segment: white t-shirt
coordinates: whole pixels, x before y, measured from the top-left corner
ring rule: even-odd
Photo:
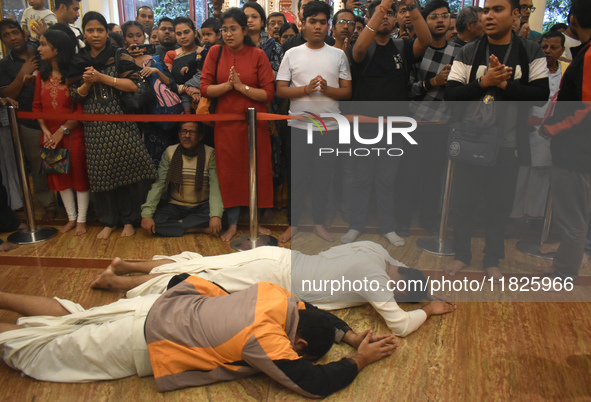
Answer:
[[[43,21],[49,26],[57,23],[57,19],[54,13],[48,9],[40,10],[36,10],[29,6],[23,13],[21,24],[22,26],[26,26],[29,31],[31,35],[31,39],[37,41],[39,40],[39,38],[32,28],[31,22],[35,21],[36,22],[40,23]]]
[[[335,48],[325,44],[321,49],[312,49],[305,44],[286,51],[276,77],[276,81],[286,81],[290,83],[290,87],[299,87],[308,85],[312,79],[319,75],[325,79],[330,87],[339,88],[339,79],[352,80],[349,63],[345,54],[341,49]],[[314,92],[309,96],[291,99],[290,108],[290,116],[306,115],[305,111],[311,112],[315,114],[324,113],[340,113],[339,102],[318,92]],[[307,120],[291,120],[289,126],[306,129],[308,124]],[[337,122],[331,119],[326,122],[327,129],[338,129]],[[311,111],[310,101],[318,102]],[[319,131],[315,126],[314,130]]]

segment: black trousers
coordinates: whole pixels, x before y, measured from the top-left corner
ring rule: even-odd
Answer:
[[[430,229],[435,227],[439,224],[440,216],[440,203],[443,180],[445,176],[447,159],[446,155],[447,149],[448,125],[425,125],[417,128],[413,136],[419,145],[412,145],[405,141],[403,145],[404,154],[400,159],[400,164],[396,181],[396,193],[395,214],[397,226],[409,228],[414,214],[418,212],[419,222],[422,228]]]
[[[139,225],[141,218],[141,206],[145,201],[147,193],[151,185],[151,181],[143,180],[143,181],[124,186],[118,187],[110,191],[98,192],[93,192],[95,204],[95,208],[99,221],[106,226],[110,227],[114,227],[120,224],[131,224],[135,226]]]
[[[484,214],[485,242],[483,268],[498,267],[499,260],[505,258],[504,245],[504,234],[507,222],[513,205],[519,164],[515,148],[501,148],[495,165],[488,167],[483,167],[470,164],[456,162],[455,167],[452,188],[453,195],[452,202],[452,215],[454,232],[453,247],[456,259],[468,264],[472,261],[471,244],[471,237],[477,210],[480,204],[481,196],[484,196]]]
[[[323,225],[332,207],[328,205],[329,200],[334,200],[334,196],[329,198],[330,184],[334,178],[336,163],[336,154],[328,153],[319,154],[321,148],[334,148],[338,146],[338,132],[330,131],[322,135],[318,132],[314,133],[313,144],[307,144],[307,131],[291,127],[290,139],[288,143],[289,169],[288,175],[289,185],[288,189],[290,204],[288,215],[289,226],[298,226],[305,204],[306,195],[310,192],[311,196],[311,206],[314,224]]]
[[[15,214],[10,207],[8,203],[8,194],[5,187],[2,183],[2,176],[0,171],[0,232],[8,232],[16,230],[20,224]],[[4,243],[0,238],[0,244]]]

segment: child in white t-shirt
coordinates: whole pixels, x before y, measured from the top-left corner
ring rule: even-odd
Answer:
[[[48,26],[57,23],[57,19],[54,13],[44,7],[44,0],[28,0],[29,7],[24,11],[21,22],[22,27],[25,32],[25,36],[29,36],[29,41],[38,46],[39,42],[39,35],[35,32],[35,28],[39,25],[43,25],[44,22]]]

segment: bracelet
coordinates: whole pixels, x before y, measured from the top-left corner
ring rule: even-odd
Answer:
[[[185,87],[184,85],[180,85],[179,83],[178,87],[178,91],[180,95],[181,94],[185,92]]]
[[[115,77],[114,76],[113,87],[116,87],[117,83],[117,78]]]
[[[426,87],[426,82],[424,81],[423,80],[422,85],[426,92],[427,91],[428,91]]]
[[[371,32],[376,33],[377,33],[377,31],[373,29],[368,25],[367,24],[365,28],[369,29]]]

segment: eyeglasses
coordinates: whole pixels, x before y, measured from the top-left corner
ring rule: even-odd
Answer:
[[[338,19],[336,23],[340,25],[348,25],[352,27],[355,25],[355,21],[353,20]]]
[[[521,5],[520,7],[521,11],[525,11],[530,10],[532,12],[533,12],[537,9],[533,6],[527,5]]]
[[[196,130],[192,130],[182,129],[181,131],[180,129],[180,134],[183,135],[187,135],[187,134],[194,137],[195,136],[197,136],[198,132]]]
[[[435,13],[428,15],[428,19],[432,20],[436,20],[441,17],[441,18],[446,19],[450,18],[451,13],[444,13],[440,14]]]
[[[241,30],[240,26],[234,25],[229,27],[223,27],[221,28],[221,32],[224,34],[230,33],[234,34]]]

